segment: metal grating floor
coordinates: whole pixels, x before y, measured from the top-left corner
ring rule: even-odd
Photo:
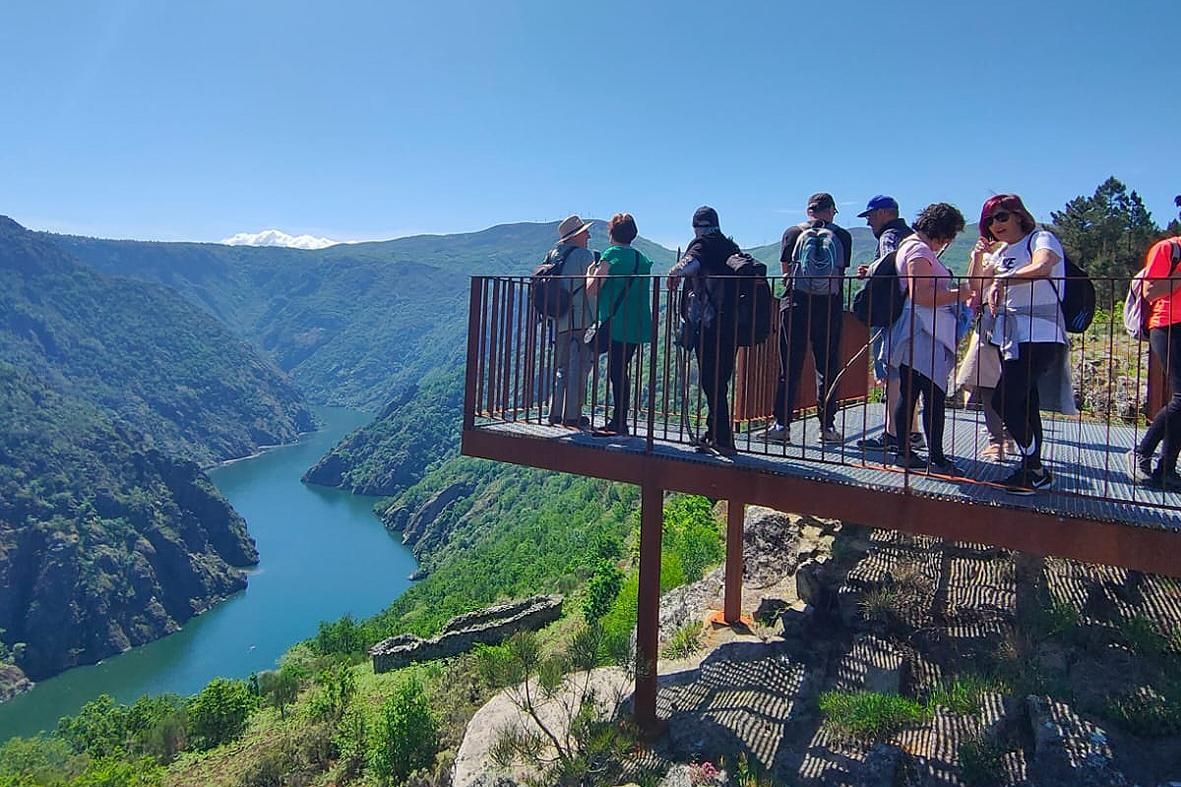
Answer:
[[[699,463],[731,463],[758,471],[796,476],[897,494],[909,489],[912,494],[968,504],[1030,510],[1067,517],[1181,531],[1181,493],[1156,491],[1133,483],[1126,470],[1126,452],[1139,438],[1143,430],[1078,419],[1043,419],[1047,446],[1042,459],[1055,477],[1053,489],[1030,496],[1011,495],[995,484],[1013,471],[1016,459],[998,463],[977,458],[987,443],[981,412],[949,409],[945,431],[946,451],[965,475],[959,479],[897,469],[881,451],[862,451],[855,444],[862,436],[881,434],[883,404],[849,406],[837,414],[837,427],[846,437],[844,444],[820,445],[817,420],[813,417],[793,424],[792,444],[765,443],[757,439],[758,430],[735,435],[740,454],[731,460],[696,451],[678,417],[657,416],[654,453],[666,458]],[[601,438],[582,431],[549,425],[536,413],[476,417],[476,428],[514,436],[563,441],[598,451],[644,453],[644,436]],[[639,429],[647,430],[643,414]]]

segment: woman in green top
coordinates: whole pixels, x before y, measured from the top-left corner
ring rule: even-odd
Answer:
[[[651,319],[650,294],[646,285],[653,263],[644,255],[630,245],[638,233],[634,218],[629,213],[617,213],[609,222],[608,229],[611,246],[602,253],[600,263],[587,276],[587,293],[598,300],[599,321],[610,320],[610,347],[608,353],[608,370],[613,406],[613,415],[610,421],[594,433],[601,436],[628,435],[627,413],[629,405],[629,389],[628,368],[639,346],[650,341]]]

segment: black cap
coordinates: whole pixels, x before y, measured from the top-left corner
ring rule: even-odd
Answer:
[[[822,210],[836,207],[835,201],[831,194],[824,192],[819,192],[811,195],[808,200],[807,205],[807,210]]]
[[[692,226],[696,228],[704,228],[719,227],[720,224],[717,212],[712,207],[706,206],[701,206],[695,211],[692,221]]]

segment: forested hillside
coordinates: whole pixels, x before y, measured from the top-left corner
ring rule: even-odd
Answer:
[[[0,660],[12,659],[31,676],[38,679],[157,638],[245,584],[242,568],[258,561],[244,523],[209,483],[199,465],[249,454],[264,445],[289,441],[315,423],[292,384],[270,363],[210,317],[162,287],[106,277],[80,265],[52,243],[0,217]]]

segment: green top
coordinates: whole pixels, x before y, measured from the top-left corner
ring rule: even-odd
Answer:
[[[611,320],[611,337],[614,341],[640,344],[649,343],[651,335],[650,279],[644,278],[630,278],[633,274],[646,278],[650,274],[653,262],[635,248],[615,245],[602,252],[602,259],[609,263],[608,278],[604,280],[598,295],[598,313],[600,321],[611,318],[616,302],[621,301]],[[620,301],[620,294],[626,286],[626,293]]]

